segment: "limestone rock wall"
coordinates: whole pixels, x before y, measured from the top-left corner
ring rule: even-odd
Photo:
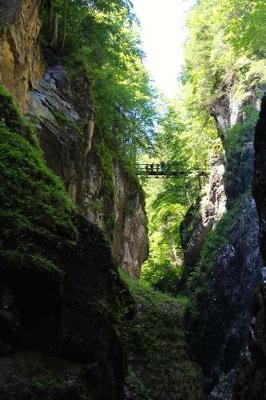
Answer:
[[[254,170],[254,129],[251,125],[243,125],[240,141],[232,147],[227,144],[226,137],[229,128],[233,127],[235,123],[245,123],[246,116],[243,107],[248,104],[253,105],[258,104],[255,92],[250,94],[238,104],[229,93],[228,98],[224,97],[212,109],[224,146],[224,158],[222,179],[216,179],[217,186],[210,186],[210,191],[213,195],[205,196],[205,209],[215,211],[209,214],[211,218],[207,218],[202,205],[204,199],[200,199],[200,206],[196,207],[187,218],[189,222],[184,232],[188,232],[184,245],[188,274],[194,268],[204,244],[208,239],[207,233],[218,225],[220,219],[227,211],[231,213],[230,228],[226,242],[218,253],[209,276],[208,286],[197,306],[197,317],[190,316],[188,327],[190,339],[191,351],[196,360],[203,368],[205,375],[206,394],[220,381],[219,385],[213,390],[210,398],[218,400],[224,391],[232,393],[233,382],[235,378],[234,370],[240,357],[240,353],[248,334],[248,328],[251,317],[251,309],[255,288],[261,280],[261,269],[263,265],[259,247],[259,220],[257,210],[251,192],[251,188]],[[217,193],[222,193],[222,201],[213,207]],[[221,204],[223,212],[219,212]],[[207,222],[204,226],[203,220]]]
[[[148,252],[147,225],[143,193],[134,177],[126,171],[122,164],[114,160],[109,166],[110,181],[106,182],[106,175],[102,165],[105,161],[100,151],[102,144],[101,134],[95,125],[93,103],[90,97],[90,84],[84,77],[79,81],[71,81],[61,66],[56,66],[48,69],[36,89],[29,94],[29,113],[38,130],[42,147],[49,166],[62,178],[68,191],[79,207],[86,218],[103,229],[112,246],[112,253],[116,264],[123,267],[133,276],[139,276],[141,265],[147,257]]]
[[[17,100],[22,111],[28,110],[33,122],[37,128],[42,148],[48,164],[63,180],[67,189],[83,214],[76,213],[73,217],[76,230],[76,240],[72,241],[69,248],[63,248],[60,240],[48,249],[59,261],[62,272],[62,281],[55,283],[47,278],[45,271],[39,270],[30,271],[18,262],[15,269],[6,273],[4,267],[9,267],[1,262],[0,309],[0,399],[5,400],[64,400],[69,399],[122,400],[124,396],[123,382],[126,371],[126,355],[124,351],[121,321],[134,302],[118,277],[117,264],[123,265],[132,275],[138,275],[140,266],[147,254],[147,237],[143,195],[136,186],[136,182],[119,164],[114,162],[111,169],[113,196],[106,195],[106,183],[98,148],[101,143],[101,136],[94,124],[94,112],[90,95],[89,81],[71,81],[60,66],[48,70],[41,81],[37,82],[43,75],[44,69],[37,40],[40,27],[39,12],[40,1],[35,0],[13,1],[0,1],[1,20],[0,59],[0,80]],[[5,115],[0,116],[13,133],[14,127],[8,117],[18,115],[7,95],[4,102],[11,108],[1,108]],[[40,184],[44,176],[28,167],[33,180]],[[1,183],[6,178],[5,171],[1,170]],[[21,232],[13,232],[19,243]],[[40,209],[40,218],[49,223]],[[110,239],[113,247],[112,252],[106,240]],[[31,238],[26,233],[22,244]],[[45,251],[44,241],[39,243],[40,248]],[[18,136],[22,133],[15,123]],[[30,143],[24,146],[29,150]],[[25,162],[22,156],[21,165]]]
[[[1,34],[0,45],[0,81],[15,98],[23,112],[28,111],[36,124],[39,131],[42,146],[49,165],[63,180],[67,189],[88,220],[95,223],[106,232],[106,235],[112,244],[112,252],[116,263],[129,271],[131,275],[138,276],[140,272],[140,267],[147,257],[148,253],[148,244],[143,194],[140,189],[136,189],[137,182],[129,176],[118,162],[114,162],[112,167],[112,184],[114,188],[112,196],[108,194],[105,188],[105,178],[97,148],[101,143],[100,135],[95,126],[93,104],[90,94],[89,82],[84,79],[79,83],[71,81],[60,67],[49,68],[46,72],[37,40],[41,25],[40,16],[40,0],[12,0],[12,4],[3,0],[0,3],[1,16],[0,21]]]
[[[16,0],[0,0],[0,28],[3,28],[0,40],[0,80],[15,98],[16,98],[23,112],[27,110],[27,103],[28,91],[35,86],[42,75],[44,70],[40,50],[37,43],[37,39],[41,25],[39,17],[39,12],[40,0],[26,0],[22,1]]]
[[[201,363],[212,387],[212,383],[217,383],[221,374],[226,374],[235,367],[239,359],[240,352],[248,334],[248,327],[251,317],[251,307],[256,286],[261,279],[261,269],[263,265],[258,244],[259,232],[258,216],[254,200],[249,198],[242,207],[228,238],[228,242],[219,253],[215,263],[207,294],[203,302],[200,320],[196,320],[192,329],[196,333],[192,342],[193,354]]]
[[[182,245],[184,250],[186,265],[189,270],[196,264],[205,239],[207,234],[226,211],[226,197],[224,184],[225,161],[223,156],[221,157],[216,157],[212,159],[212,168],[208,184],[205,189],[207,193],[201,198],[200,198],[197,204],[191,208],[186,216],[181,228]]]
[[[0,3],[0,29],[14,23],[18,17],[21,11],[22,4],[22,0],[1,0]]]
[[[0,118],[2,122],[0,132],[0,186],[1,200],[0,265],[0,400],[122,400],[124,396],[124,379],[126,371],[126,358],[124,347],[122,322],[132,302],[128,291],[119,278],[117,269],[112,260],[110,247],[97,227],[85,219],[71,202],[58,178],[47,166],[33,130],[14,106],[12,97],[1,88],[0,99]]]
[[[138,277],[140,274],[140,268],[142,264],[148,257],[148,244],[147,219],[145,209],[145,204],[144,195],[141,189],[134,180],[130,179],[120,166],[117,163],[114,167],[114,184],[115,188],[114,209],[114,228],[112,234],[112,248],[113,254],[118,263],[133,276]]]
[[[265,273],[265,266],[262,271],[263,273],[263,280],[257,289],[254,301],[252,313],[252,319],[249,328],[249,336],[247,344],[242,353],[240,366],[237,372],[237,377],[235,386],[233,400],[240,400],[248,399],[253,400],[266,400],[265,376],[266,372],[266,312]],[[261,110],[255,133],[255,172],[253,186],[253,191],[259,213],[260,227],[261,250],[264,262],[266,255],[266,201],[265,203],[266,184],[265,176],[266,168],[266,96],[264,95],[261,106]]]

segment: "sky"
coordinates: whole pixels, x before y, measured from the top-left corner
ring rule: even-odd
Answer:
[[[141,37],[143,45],[143,49],[146,55],[146,65],[155,84],[162,94],[168,98],[174,98],[177,92],[177,78],[181,71],[183,60],[183,45],[186,37],[185,22],[185,18],[188,11],[193,4],[195,0],[133,0],[134,10],[141,24]]]

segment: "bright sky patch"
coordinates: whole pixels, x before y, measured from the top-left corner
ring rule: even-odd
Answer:
[[[194,2],[194,0],[133,0],[134,8],[135,12],[139,19],[141,24],[141,36],[143,44],[143,48],[146,54],[146,65],[158,89],[162,92],[164,96],[173,98],[177,91],[177,79],[180,73],[183,62],[183,45],[186,37],[185,24],[185,20],[187,12]]]

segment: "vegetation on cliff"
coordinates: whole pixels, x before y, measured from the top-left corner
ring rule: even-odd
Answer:
[[[93,1],[88,3],[84,1],[69,1],[54,0],[44,4],[43,15],[44,24],[43,31],[43,44],[59,55],[57,59],[67,66],[73,76],[77,77],[85,73],[90,81],[94,99],[97,126],[102,132],[106,144],[113,157],[119,158],[125,153],[134,163],[138,149],[145,147],[149,144],[156,114],[155,109],[155,93],[151,86],[148,74],[142,62],[143,54],[141,50],[136,19],[132,12],[132,7],[130,1]]]
[[[126,332],[128,337],[129,367],[126,383],[126,400],[136,399],[149,400],[157,399],[164,400],[175,400],[187,398],[191,400],[199,400],[203,399],[200,368],[189,359],[183,324],[184,298],[177,299],[157,291],[129,277],[125,272],[121,272],[122,278],[126,282],[137,305],[137,312],[134,318],[127,323]]]
[[[151,146],[153,129],[157,119],[156,102],[156,94],[153,88],[143,62],[143,53],[140,46],[139,31],[138,23],[132,11],[132,5],[130,1],[69,1],[53,0],[42,4],[42,17],[43,25],[41,33],[41,43],[48,62],[62,65],[73,87],[77,87],[88,96],[91,109],[90,118],[93,124],[92,154],[96,161],[101,183],[98,189],[100,199],[91,201],[91,206],[99,209],[101,223],[104,227],[108,240],[112,241],[120,207],[115,211],[117,170],[121,170],[125,180],[137,188],[142,199],[142,189],[137,179],[135,165],[139,152]],[[83,116],[84,106],[77,97],[72,101],[77,105],[84,120],[83,137],[87,136],[87,115]],[[125,215],[120,219],[126,219],[126,211],[121,211]]]
[[[82,0],[52,0],[42,2],[43,24],[41,42],[48,60],[62,64],[73,82],[85,79],[91,90],[98,134],[95,149],[104,182],[102,186],[107,202],[113,206],[115,191],[113,171],[115,163],[122,165],[125,176],[138,186],[134,165],[138,157],[159,162],[169,161],[180,174],[162,181],[158,189],[158,180],[144,181],[147,197],[151,248],[150,257],[143,267],[142,282],[138,283],[121,273],[126,285],[122,285],[110,260],[109,248],[96,228],[83,221],[60,181],[47,167],[34,129],[19,112],[8,93],[0,87],[0,188],[1,208],[0,271],[7,275],[19,271],[26,275],[42,274],[49,277],[53,283],[62,283],[67,267],[69,274],[66,289],[63,328],[55,326],[61,353],[88,364],[88,371],[80,367],[89,390],[83,395],[95,398],[108,398],[104,384],[106,378],[114,399],[123,397],[123,379],[125,371],[125,357],[122,346],[121,322],[125,323],[129,352],[129,369],[126,385],[127,399],[203,399],[200,368],[189,359],[183,323],[185,308],[191,321],[202,317],[215,263],[229,236],[250,192],[251,170],[246,168],[246,150],[252,141],[255,122],[257,118],[256,101],[266,77],[265,47],[264,43],[266,6],[261,0],[202,0],[197,2],[188,19],[189,37],[186,46],[186,61],[180,81],[181,96],[177,101],[164,104],[164,110],[160,116],[157,135],[152,135],[157,120],[156,97],[143,63],[136,21],[130,1]],[[204,241],[197,261],[185,276],[184,270],[186,266],[180,230],[186,215],[205,193],[208,174],[211,169],[210,157],[220,157],[224,153],[227,167],[224,177],[225,190],[228,197],[226,214],[212,226]],[[74,130],[82,141],[83,127],[67,122],[59,112],[53,116]],[[136,304],[136,313],[130,321],[125,318],[133,304],[125,305],[125,299],[130,300],[127,285]],[[44,324],[48,314],[61,323],[61,310],[46,309],[44,304]],[[105,228],[111,236],[115,224],[111,205]],[[36,381],[43,393],[49,388],[49,373],[44,383]],[[190,301],[176,296],[181,286]],[[59,288],[51,302],[61,296]],[[200,217],[198,208],[194,207],[196,217]],[[10,327],[4,315],[3,319],[9,331]],[[94,209],[102,207],[95,200]]]
[[[122,399],[125,364],[121,325],[123,308],[132,301],[126,288],[122,283],[112,262],[110,248],[99,229],[83,218],[64,189],[63,183],[47,166],[34,129],[30,123],[22,116],[10,95],[1,86],[0,91],[0,193],[1,200],[0,271],[1,276],[0,303],[0,315],[1,333],[0,341],[1,373],[0,396],[4,399],[43,399],[48,397],[52,399],[89,399]],[[88,365],[87,371],[82,367]]]
[[[2,225],[1,236],[1,268],[7,271],[11,269],[38,270],[51,274],[58,279],[63,273],[57,253],[64,251],[65,246],[70,246],[72,242],[76,240],[77,232],[72,219],[75,211],[75,207],[66,193],[61,182],[48,168],[45,163],[42,152],[37,143],[36,134],[33,128],[19,112],[9,94],[1,86],[0,91],[0,117],[1,121],[0,128],[0,165],[1,221]],[[52,251],[56,242],[57,244],[57,252]]]
[[[150,258],[144,267],[143,277],[157,287],[164,287],[169,291],[176,291],[176,280],[182,275],[184,260],[182,245],[179,232],[187,210],[204,195],[206,177],[199,182],[196,176],[200,171],[209,173],[211,158],[225,153],[226,163],[226,172],[224,177],[228,209],[233,216],[234,210],[238,210],[239,197],[250,189],[251,170],[246,168],[245,151],[252,139],[255,124],[258,114],[255,108],[257,98],[261,95],[262,85],[266,78],[265,45],[261,39],[265,30],[266,5],[259,1],[218,1],[202,0],[194,6],[189,15],[187,23],[188,29],[188,38],[185,50],[185,63],[180,80],[180,90],[182,94],[176,102],[169,105],[161,124],[161,129],[156,139],[155,149],[152,155],[154,159],[171,161],[178,171],[185,171],[185,177],[169,178],[160,184],[160,190],[156,193],[156,184],[147,182],[147,192],[151,193],[148,203],[148,212],[150,216],[150,229],[151,245]],[[214,258],[212,252],[208,253],[207,248],[211,249],[207,242],[197,265],[202,265],[205,260]],[[203,286],[207,286],[211,273],[202,278]],[[223,230],[216,226],[214,235],[223,234]],[[211,241],[212,234],[206,238]],[[218,241],[223,242],[222,236]]]
[[[184,69],[180,79],[180,90],[182,94],[176,102],[167,107],[156,142],[151,160],[166,160],[171,162],[179,172],[185,171],[185,175],[161,181],[160,188],[156,191],[156,181],[146,183],[149,194],[148,205],[151,245],[150,257],[144,266],[142,279],[151,283],[153,287],[176,295],[180,290],[188,296],[186,311],[187,328],[191,351],[205,373],[204,389],[209,392],[223,374],[235,366],[244,338],[250,314],[252,295],[240,286],[247,279],[253,290],[259,279],[260,258],[254,250],[259,246],[256,233],[248,240],[248,248],[239,249],[235,234],[243,229],[245,216],[252,207],[251,194],[254,156],[253,141],[255,124],[258,117],[258,100],[262,95],[266,82],[265,44],[260,40],[265,34],[266,5],[259,1],[221,1],[200,0],[193,8],[188,19],[188,36]],[[211,169],[217,173],[211,160],[224,160],[225,172],[220,182],[220,192],[224,191],[226,198],[226,209],[224,215],[215,220],[215,212],[218,216],[217,182],[204,177],[200,183],[196,177],[199,172],[209,173]],[[210,202],[206,214],[202,212],[201,201],[204,195]],[[187,254],[198,246],[195,262],[191,263]],[[194,224],[185,225],[187,211]],[[234,299],[232,287],[239,291],[238,300]],[[239,299],[246,292],[246,299]],[[183,237],[187,238],[186,243],[182,242]],[[238,267],[242,274],[237,275]],[[241,237],[239,242],[246,243]]]

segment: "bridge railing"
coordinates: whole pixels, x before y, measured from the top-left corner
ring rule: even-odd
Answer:
[[[161,176],[168,177],[173,177],[190,176],[192,175],[196,177],[202,177],[207,175],[206,172],[200,171],[194,172],[196,171],[183,171],[177,168],[177,166],[173,164],[169,163],[162,162],[160,163],[141,163],[136,165],[137,173],[140,176],[153,176],[157,177]]]
[[[172,174],[176,175],[179,172],[175,170],[172,165],[165,163],[147,163],[145,164],[137,164],[137,173],[140,175],[159,176],[161,175],[166,176]]]

